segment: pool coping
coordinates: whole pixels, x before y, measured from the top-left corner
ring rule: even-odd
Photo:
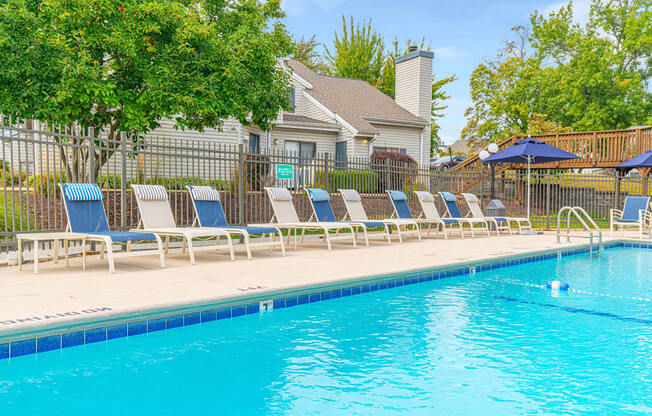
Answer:
[[[515,255],[500,256],[490,259],[451,263],[443,266],[426,268],[417,268],[398,273],[390,273],[359,277],[348,277],[322,284],[295,285],[291,288],[258,292],[254,295],[230,296],[195,301],[181,304],[123,310],[98,317],[89,316],[85,319],[72,319],[68,321],[29,326],[0,335],[0,359],[39,353],[123,337],[131,336],[261,312],[261,307],[271,306],[270,310],[279,309],[412,284],[424,282],[527,263],[589,252],[589,244],[582,244],[568,247],[532,251]],[[626,239],[615,239],[604,244],[604,249],[619,247],[645,248],[652,249],[652,242]]]

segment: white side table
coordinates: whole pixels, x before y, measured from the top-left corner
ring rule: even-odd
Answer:
[[[86,267],[86,255],[85,251],[87,235],[85,234],[69,232],[50,232],[48,233],[31,233],[17,234],[18,250],[18,264],[19,270],[22,270],[22,251],[23,240],[32,241],[34,245],[34,274],[38,274],[39,254],[39,243],[43,241],[53,241],[54,245],[54,254],[53,258],[55,264],[58,262],[58,256],[59,242],[63,240],[64,244],[66,266],[69,266],[69,242],[77,240],[82,241],[82,267],[84,271]]]

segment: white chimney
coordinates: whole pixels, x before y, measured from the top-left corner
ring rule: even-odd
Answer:
[[[415,115],[422,118],[428,122],[430,121],[432,101],[432,83],[433,63],[434,53],[429,51],[420,50],[415,46],[411,46],[408,53],[395,59],[396,68],[395,87],[395,102]]]

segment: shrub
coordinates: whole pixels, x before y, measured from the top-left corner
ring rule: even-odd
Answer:
[[[374,193],[378,191],[378,173],[367,170],[343,171],[332,170],[328,172],[327,184],[325,178],[325,173],[322,169],[315,172],[315,182],[312,186],[326,189],[330,192],[336,192],[340,189],[353,189],[361,193]]]
[[[413,158],[406,154],[393,152],[374,152],[370,158],[372,170],[378,174],[379,190],[392,189],[403,189],[404,186],[414,183],[418,172],[418,164]]]
[[[122,184],[121,176],[112,174],[106,175],[101,175],[97,182],[101,189],[120,189]]]
[[[261,191],[266,185],[270,176],[270,159],[267,155],[253,154],[246,154],[244,162],[244,178],[246,186],[246,190]]]
[[[426,185],[421,183],[411,183],[407,184],[404,184],[402,188],[400,189],[409,197],[407,198],[412,198],[416,195],[414,195],[414,191],[426,191],[428,190]]]
[[[231,189],[231,183],[228,181],[217,179],[207,180],[197,177],[178,177],[174,178],[164,177],[159,177],[155,178],[149,178],[139,181],[134,181],[134,183],[163,185],[167,190],[185,190],[185,187],[189,185],[199,185],[214,186],[217,190],[230,191]]]
[[[26,176],[26,172],[17,172],[12,170],[10,163],[0,159],[0,185],[8,185],[6,186],[16,185],[25,182]]]
[[[59,190],[58,183],[66,182],[66,175],[62,172],[54,174],[53,173],[45,175],[40,174],[30,175],[27,179],[25,185],[29,188],[40,194],[45,193],[49,195],[58,195]]]

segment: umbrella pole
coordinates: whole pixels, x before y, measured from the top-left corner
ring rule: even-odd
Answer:
[[[528,177],[527,184],[527,219],[530,220],[530,192],[531,194],[530,188],[531,174],[530,170],[531,160],[528,156],[528,166],[527,173]]]

